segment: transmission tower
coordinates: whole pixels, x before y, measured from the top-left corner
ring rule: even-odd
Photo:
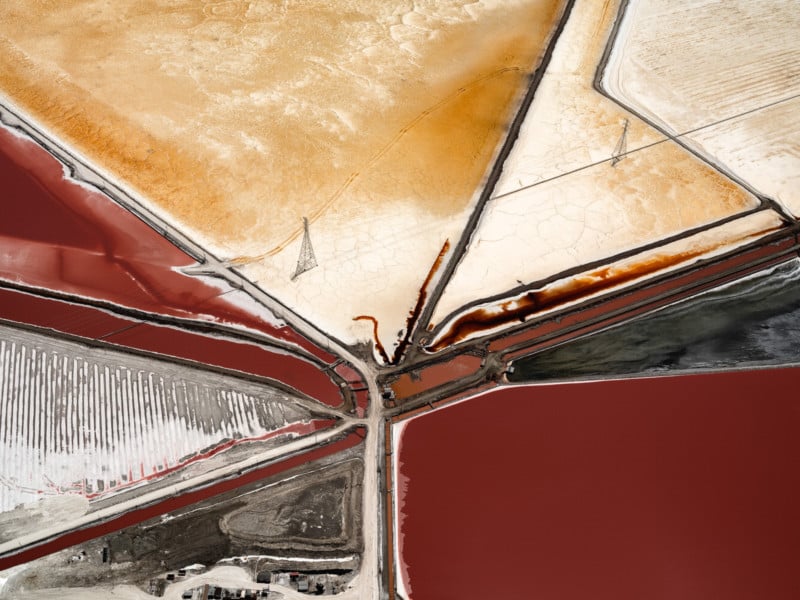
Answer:
[[[307,217],[303,217],[304,232],[299,256],[297,262],[295,271],[291,279],[293,281],[300,275],[312,269],[318,265],[311,242],[309,232],[309,225]]]

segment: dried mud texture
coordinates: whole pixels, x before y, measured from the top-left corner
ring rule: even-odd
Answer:
[[[450,223],[470,206],[565,4],[564,0],[516,0],[391,2],[166,2],[162,0],[93,2],[4,3],[0,10],[0,89],[11,101],[162,215],[218,254],[239,264],[256,263],[253,270],[264,287],[292,306],[298,305],[346,337],[354,315],[374,313],[367,302],[350,310],[352,285],[382,294],[400,325],[415,299],[416,290],[445,238],[427,231],[393,238],[395,213],[409,214],[421,225],[428,219]],[[290,281],[304,217],[309,218],[320,265],[327,302]],[[366,257],[339,243],[342,238],[363,239],[370,248]],[[406,286],[390,294],[380,288],[395,275]],[[411,253],[414,273],[397,256]]]
[[[471,300],[503,293],[524,283],[530,283],[713,222],[758,206],[757,198],[595,90],[592,82],[620,4],[616,1],[598,2],[578,0],[554,51],[553,56],[501,178],[467,250],[437,306],[432,322],[439,323],[450,313]],[[625,134],[624,154],[611,161],[624,130]]]
[[[796,214],[800,214],[800,82],[800,14],[796,1],[782,0],[713,2],[702,0],[688,4],[659,0],[631,0],[626,11],[603,81],[611,94],[671,132],[681,134],[709,159],[720,164],[764,194],[774,198]]]
[[[363,473],[361,461],[350,461],[315,473],[312,483],[306,480],[304,488],[290,482],[275,487],[270,494],[257,501],[251,500],[244,508],[228,513],[220,522],[220,527],[230,539],[235,551],[252,553],[254,549],[274,551],[298,550],[317,551],[326,550],[359,552],[361,548],[360,515],[360,483]]]

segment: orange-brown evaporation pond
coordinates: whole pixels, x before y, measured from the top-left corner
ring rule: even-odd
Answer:
[[[0,88],[17,106],[72,147],[168,213],[180,224],[242,255],[260,247],[277,252],[301,232],[302,216],[313,222],[331,207],[363,207],[365,203],[413,201],[438,214],[458,215],[471,200],[527,86],[529,74],[538,66],[566,0],[527,0],[496,7],[473,3],[418,6],[380,2],[252,3],[235,17],[203,11],[197,4],[152,0],[114,4],[93,0],[78,6],[69,3],[36,8],[13,2],[0,8]]]
[[[410,600],[478,598],[586,600],[623,600],[792,599],[797,597],[797,561],[800,551],[800,405],[795,389],[800,382],[800,368],[790,368],[678,377],[503,388],[413,419],[406,424],[398,448],[399,553]]]

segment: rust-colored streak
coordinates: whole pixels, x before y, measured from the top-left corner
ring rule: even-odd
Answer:
[[[445,256],[450,248],[450,243],[448,238],[444,243],[437,257],[431,267],[420,289],[415,307],[410,312],[406,324],[406,330],[404,336],[398,345],[393,356],[393,364],[397,364],[408,346],[415,326],[424,307],[428,292],[428,288],[435,274],[439,269]]]
[[[482,307],[471,310],[455,320],[440,338],[424,349],[430,352],[437,352],[463,340],[473,334],[524,321],[533,314],[579,300],[679,264],[710,252],[719,247],[721,243],[680,253],[657,256],[638,261],[626,267],[608,266],[577,276],[565,283],[540,290],[532,290],[519,297],[499,303],[489,308]],[[753,238],[768,231],[751,233]]]
[[[367,320],[373,322],[373,335],[376,349],[386,364],[397,364],[402,357],[409,344],[414,327],[419,318],[427,298],[428,288],[435,274],[439,269],[445,256],[450,248],[450,242],[448,238],[444,243],[437,257],[434,261],[419,291],[417,301],[414,307],[409,313],[406,323],[405,333],[395,349],[390,359],[378,336],[378,321],[372,315],[358,315],[352,320]]]
[[[706,266],[701,269],[653,285],[649,285],[597,304],[575,313],[565,316],[557,321],[548,320],[514,334],[500,337],[489,343],[488,348],[489,352],[501,352],[513,347],[521,347],[519,351],[504,355],[504,361],[544,348],[549,344],[574,338],[578,333],[568,333],[565,338],[553,337],[558,331],[568,330],[583,322],[596,322],[607,314],[617,314],[627,307],[635,305],[656,308],[686,296],[744,276],[749,273],[784,260],[796,254],[791,252],[796,240],[793,234],[778,242],[745,251]],[[638,309],[619,317],[628,318],[634,315]],[[590,328],[581,328],[580,332],[588,332]],[[686,292],[671,293],[684,288]],[[601,324],[611,322],[603,320]]]
[[[354,321],[364,320],[369,321],[373,324],[373,335],[375,347],[382,359],[386,364],[391,363],[388,354],[379,339],[378,326],[378,322],[376,318],[370,315],[360,315],[353,318]]]
[[[653,292],[658,289],[665,289],[660,286],[631,293],[603,304],[606,313],[613,313],[613,308],[628,302],[637,304],[623,312],[610,315],[603,319],[584,321],[586,313],[564,318],[559,324],[567,330],[567,325],[584,322],[583,326],[560,334],[552,335],[555,328],[537,327],[525,330],[529,337],[511,336],[515,346],[524,340],[529,342],[528,346],[511,351],[503,356],[503,361],[508,362],[534,354],[538,352],[585,336],[593,332],[607,329],[616,324],[630,321],[637,317],[650,314],[658,309],[684,300],[708,290],[730,283],[793,259],[792,255],[784,255],[771,258],[763,263],[753,265],[726,277],[700,283],[704,279],[705,271],[695,272],[688,277],[670,281],[665,287],[680,288],[676,281],[688,282],[695,281],[698,285],[685,290],[678,291],[666,298],[653,299]],[[551,333],[550,337],[541,340],[546,333]],[[590,309],[587,313],[597,311]],[[502,343],[507,343],[505,338]]]

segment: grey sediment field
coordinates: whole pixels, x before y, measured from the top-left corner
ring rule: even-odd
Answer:
[[[800,362],[800,261],[794,260],[671,305],[652,313],[588,336],[515,361],[514,371],[508,378],[514,382],[604,377],[620,375],[648,375],[697,370],[786,365]]]

